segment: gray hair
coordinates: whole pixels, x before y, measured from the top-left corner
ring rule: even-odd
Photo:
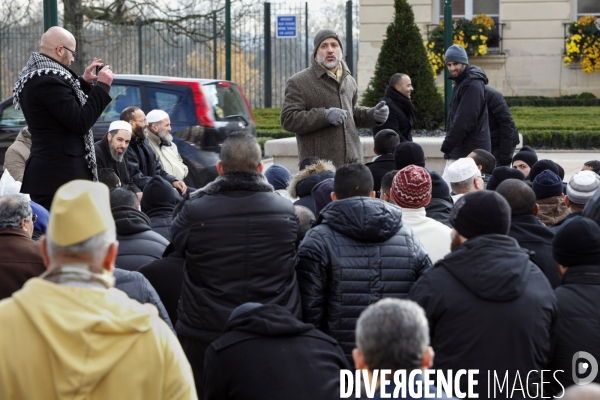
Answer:
[[[370,370],[381,369],[389,369],[394,370],[405,369],[409,370],[421,367],[424,352],[429,343],[429,333],[428,322],[423,309],[416,303],[412,301],[393,298],[387,298],[381,300],[364,310],[357,321],[356,338],[356,344],[363,354],[365,362]]]
[[[72,245],[63,247],[53,242],[49,231],[47,234],[47,242],[46,246],[49,258],[53,259],[57,254],[73,256],[77,257],[79,255],[88,255],[93,260],[97,262],[101,262],[107,253],[110,245],[116,241],[116,231],[113,225],[113,227],[82,242]]]
[[[458,182],[451,182],[451,189],[456,193],[458,193],[458,191],[470,191],[474,189],[475,188],[474,183],[474,181],[479,175],[476,174],[471,177],[465,180]]]
[[[29,222],[32,218],[32,210],[28,198],[23,194],[13,194],[9,195],[0,196],[0,229],[5,229],[9,228],[16,229],[20,228],[22,220],[25,219]]]

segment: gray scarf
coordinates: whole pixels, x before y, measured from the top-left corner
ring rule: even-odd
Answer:
[[[87,95],[82,91],[79,80],[71,70],[54,60],[37,52],[33,52],[28,62],[21,72],[13,90],[13,103],[16,109],[20,109],[20,94],[28,80],[32,78],[36,75],[40,76],[44,74],[48,75],[53,74],[63,77],[74,89],[81,106],[84,106],[87,101]],[[84,137],[84,141],[86,153],[85,157],[89,168],[91,170],[94,182],[98,181],[93,132],[90,129]]]

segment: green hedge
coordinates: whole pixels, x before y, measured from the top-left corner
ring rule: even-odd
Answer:
[[[578,95],[574,95],[555,97],[534,96],[504,97],[509,107],[523,106],[542,107],[575,107],[582,106],[586,107],[595,106],[600,106],[600,99],[596,98],[596,96],[589,92],[585,92]]]
[[[600,131],[530,131],[528,132],[520,132],[523,136],[523,144],[538,148],[542,147],[556,149],[600,149]]]

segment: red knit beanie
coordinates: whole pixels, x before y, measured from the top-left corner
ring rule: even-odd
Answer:
[[[425,168],[414,165],[409,165],[398,172],[393,180],[390,192],[392,201],[401,207],[414,209],[424,207],[430,203],[432,191],[432,183],[430,174]]]

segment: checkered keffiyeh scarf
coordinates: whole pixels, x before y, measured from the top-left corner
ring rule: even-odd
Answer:
[[[37,76],[54,74],[62,77],[74,88],[81,107],[87,102],[87,96],[82,90],[80,86],[80,82],[72,71],[66,68],[61,64],[50,58],[35,52],[34,52],[21,72],[13,90],[13,103],[16,109],[20,109],[20,100],[19,96],[25,85],[30,79],[37,75]],[[84,137],[87,164],[92,173],[94,182],[98,181],[93,132],[90,129]]]

